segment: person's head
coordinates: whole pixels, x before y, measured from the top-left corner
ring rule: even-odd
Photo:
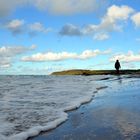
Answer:
[[[119,62],[119,60],[116,60],[116,62]]]

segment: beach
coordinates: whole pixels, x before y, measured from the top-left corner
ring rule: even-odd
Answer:
[[[107,77],[110,78],[114,76],[92,76],[88,77],[84,76],[64,76],[32,75],[15,75],[7,76],[9,75],[4,75],[0,77],[0,107],[1,105],[0,112],[0,125],[1,123],[0,132],[0,140],[27,140],[29,137],[36,136],[43,131],[48,131],[56,127],[68,119],[68,111],[73,110],[79,108],[83,104],[88,102],[92,100],[92,98],[96,93],[96,88],[100,89],[106,86],[102,83],[104,82],[98,83],[103,79]]]
[[[117,76],[110,79],[111,78],[104,78],[100,79],[102,83],[103,81],[107,87],[103,87],[97,88],[97,91],[91,102],[88,103],[81,106],[79,109],[71,111],[68,112],[68,120],[63,123],[56,128],[51,130],[47,132],[43,132],[39,135],[28,140],[94,140],[139,140],[140,138],[140,102],[140,82],[138,77],[134,77],[129,75],[127,76]]]
[[[0,0],[0,68],[0,140],[140,140],[140,0]]]
[[[92,140],[92,139],[99,140],[112,140],[130,139],[135,140],[139,139],[140,127],[139,114],[140,116],[140,97],[139,93],[140,89],[140,84],[139,75],[104,75],[82,76],[77,76],[1,76],[0,87],[0,107],[1,105],[0,114],[0,121],[1,125],[0,130],[0,140],[62,140],[83,140],[87,139]]]

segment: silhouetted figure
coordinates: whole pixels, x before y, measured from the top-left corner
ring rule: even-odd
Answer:
[[[121,67],[119,60],[116,60],[115,65],[116,71],[118,75],[120,73],[119,70]]]

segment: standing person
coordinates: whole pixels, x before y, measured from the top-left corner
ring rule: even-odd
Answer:
[[[119,60],[116,60],[115,65],[116,70],[117,74],[119,74],[119,70],[121,67]]]

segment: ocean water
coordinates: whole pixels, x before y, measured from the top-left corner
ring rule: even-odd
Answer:
[[[28,137],[36,135],[41,131],[50,129],[55,127],[66,120],[68,119],[68,113],[64,112],[78,107],[83,103],[90,101],[93,95],[95,94],[96,89],[103,85],[97,83],[96,80],[103,78],[103,76],[92,76],[88,77],[84,76],[0,76],[0,140],[26,140]]]
[[[97,90],[107,85],[111,85],[114,81],[114,87],[112,87],[117,89],[118,85],[122,83],[122,79],[116,79],[112,76],[0,76],[0,140],[25,140],[29,137],[34,136],[38,134],[42,131],[48,130],[57,127],[61,123],[67,120],[68,116],[67,111],[72,109],[77,108],[83,103],[90,101],[95,94]],[[106,77],[109,80],[105,80]],[[133,80],[128,80],[131,81]]]

